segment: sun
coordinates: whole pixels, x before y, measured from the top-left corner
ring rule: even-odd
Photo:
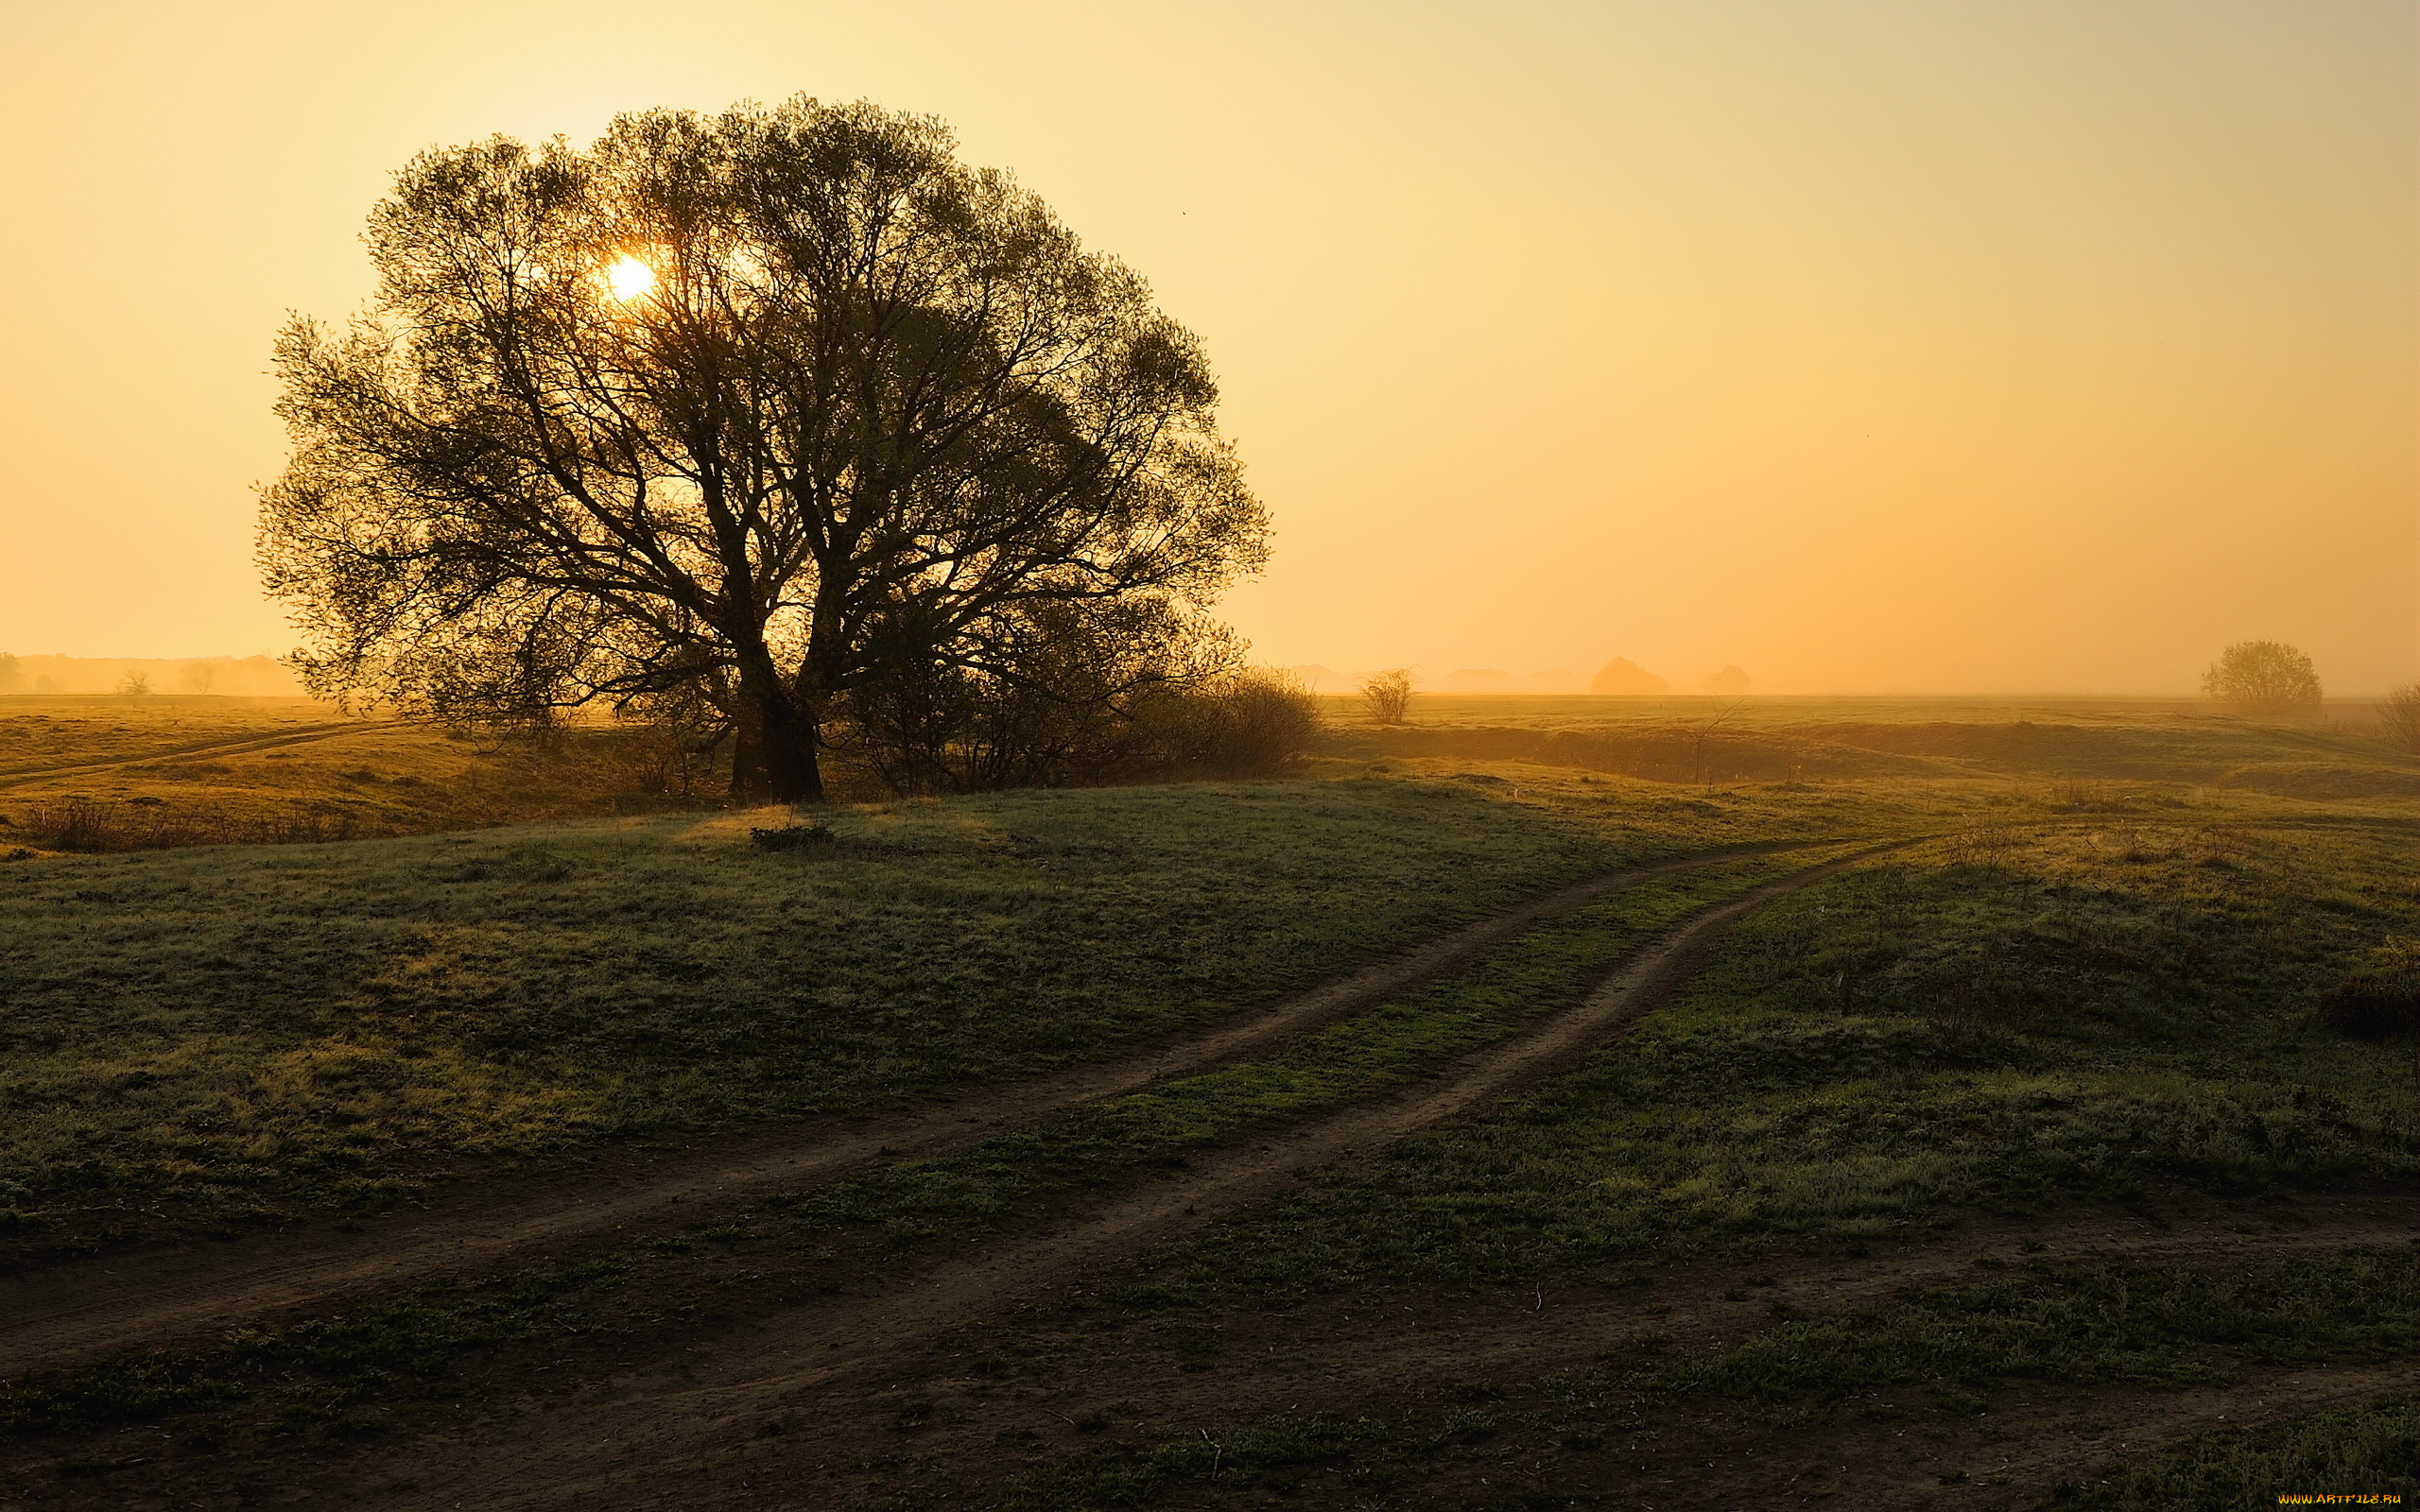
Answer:
[[[656,283],[656,275],[650,267],[634,257],[626,255],[611,266],[605,272],[606,284],[614,299],[625,301],[636,300],[651,292]]]

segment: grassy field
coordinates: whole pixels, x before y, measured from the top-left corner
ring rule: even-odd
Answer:
[[[1925,1231],[1939,1214],[1979,1210],[2041,1224],[2081,1199],[2169,1219],[2198,1209],[2272,1214],[2344,1189],[2410,1193],[2420,1163],[2410,1048],[2347,1043],[2313,1023],[2311,997],[2379,937],[2420,931],[2420,835],[2410,826],[2277,827],[2111,832],[2046,827],[1932,847],[1809,890],[1748,923],[1678,1001],[1580,1071],[1495,1114],[1405,1142],[1376,1161],[1322,1172],[1304,1194],[1162,1256],[1128,1284],[1149,1306],[1080,1325],[1090,1335],[1187,1318],[1202,1332],[1253,1334],[1253,1314],[1401,1311],[1400,1302],[1535,1285],[1541,1297],[1624,1288],[1660,1263],[1741,1263],[1746,1286],[1769,1285],[1777,1255],[1866,1256],[1869,1245]],[[2420,1355],[2420,1270],[2406,1241],[2297,1259],[2204,1266],[2033,1262],[1981,1285],[1921,1288],[1809,1318],[1776,1301],[1746,1340],[1677,1352],[1660,1332],[1634,1335],[1593,1366],[1521,1381],[1443,1382],[1435,1404],[1357,1421],[1211,1418],[1205,1431],[1038,1463],[990,1504],[1013,1507],[1242,1504],[1342,1475],[1371,1505],[1495,1505],[1476,1488],[1507,1456],[1560,1463],[1566,1477],[1525,1476],[1532,1491],[1611,1481],[1608,1442],[1672,1434],[1674,1422],[1730,1411],[1811,1445],[1862,1415],[1921,1424],[1993,1414],[2012,1386],[2239,1385],[2285,1364],[2343,1366]],[[2122,1507],[2271,1505],[2278,1488],[2413,1490],[2408,1398],[2200,1437],[2176,1453],[2060,1477],[2048,1504]]]
[[[0,1106],[14,1114],[0,1151],[11,1240],[39,1246],[391,1200],[464,1154],[527,1156],[613,1135],[799,1116],[917,1096],[946,1081],[1025,1074],[1223,1016],[1623,859],[1903,820],[1853,799],[1798,814],[1757,796],[1556,794],[1494,783],[1347,782],[1122,789],[869,806],[836,816],[832,843],[775,852],[751,844],[752,830],[790,823],[787,814],[663,817],[335,845],[199,849],[54,860],[0,870],[0,969],[11,985]]]
[[[145,760],[225,742],[289,735],[324,728],[342,719],[331,707],[309,700],[193,696],[77,696],[0,695],[0,779],[58,766]]]
[[[973,1312],[822,1403],[787,1506],[1609,1506],[1703,1462],[1733,1466],[1671,1504],[1747,1504],[1814,1466],[1867,1504],[1917,1506],[1955,1484],[1992,1506],[2272,1505],[2277,1489],[2403,1489],[2411,1419],[2381,1385],[2420,1355],[2420,1284],[2408,1238],[2330,1214],[2391,1206],[2420,1176],[2411,1045],[2332,1034],[2313,1005],[2392,941],[2420,937],[2420,772],[2345,730],[2267,730],[2173,708],[1754,704],[1707,735],[1683,708],[1607,714],[1604,700],[1437,699],[1409,731],[1340,724],[1297,780],[856,804],[820,816],[831,836],[769,850],[752,835],[799,822],[786,812],[650,814],[321,844],[45,855],[0,868],[0,981],[8,985],[0,1189],[14,1254],[54,1267],[146,1239],[368,1212],[505,1166],[534,1170],[639,1142],[957,1098],[1210,1026],[1616,865],[1772,840],[1816,844],[1660,878],[1530,926],[1435,979],[1244,1056],[976,1140],[509,1269],[451,1273],[248,1328],[0,1383],[0,1409],[64,1505],[294,1494],[434,1494],[417,1435],[466,1435],[482,1406],[741,1341],[753,1362],[774,1321],[904,1283],[945,1286],[974,1254],[1075,1234],[1167,1180],[1205,1180],[1203,1220],[1038,1303]],[[1703,909],[1881,836],[1912,840],[1750,914],[1628,1032],[1530,1090],[1350,1158],[1314,1160],[1288,1192],[1213,1210],[1218,1171],[1422,1089],[1574,1008],[1610,971]],[[505,761],[407,729],[341,735],[364,765]],[[786,1454],[783,1409],[666,1457],[709,1468]],[[579,754],[531,762],[533,793],[596,794]],[[95,741],[147,765],[185,729]],[[687,1505],[758,1505],[706,1477],[681,1492]],[[164,1428],[184,1448],[161,1464],[122,1446]],[[1922,1486],[1856,1480],[1900,1465]]]
[[[2409,828],[2105,830],[2048,825],[1938,843],[1810,889],[1750,919],[1683,995],[1619,1045],[1534,1099],[1397,1147],[1387,1160],[1298,1199],[1268,1228],[1201,1255],[1201,1277],[1243,1278],[1271,1296],[1380,1278],[1469,1281],[1627,1260],[1644,1248],[1713,1243],[1727,1234],[1871,1235],[1946,1204],[2032,1206],[2078,1196],[2130,1201],[2176,1182],[2217,1194],[2360,1178],[2407,1182],[2420,1176],[2409,1055],[2328,1035],[2312,1021],[2312,998],[2385,937],[2420,934],[2420,835]]]

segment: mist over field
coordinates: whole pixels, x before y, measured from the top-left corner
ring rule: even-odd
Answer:
[[[139,679],[144,694],[294,697],[305,693],[300,679],[281,662],[267,656],[160,659],[18,655],[0,653],[0,694],[122,695]]]
[[[1760,693],[2187,695],[2220,646],[2262,638],[2301,646],[2331,690],[2364,697],[2420,677],[2420,518],[2416,497],[2414,19],[2385,0],[2288,9],[2185,0],[1942,7],[1901,1],[1236,9],[1223,26],[1069,1],[995,9],[930,2],[888,14],[724,0],[678,27],[631,5],[379,6],[308,14],[265,1],[203,12],[134,1],[26,11],[11,49],[26,65],[0,110],[9,181],[26,224],[83,228],[0,246],[7,560],[0,648],[176,658],[289,650],[295,635],[252,566],[254,495],[287,455],[266,369],[270,335],[290,310],[340,321],[373,291],[361,218],[414,152],[493,134],[590,143],[617,112],[814,96],[939,114],[971,163],[1011,170],[1094,249],[1123,259],[1207,348],[1248,479],[1278,522],[1266,572],[1232,584],[1219,611],[1267,664],[1592,674],[1624,656],[1683,692],[1736,663]],[[129,444],[119,400],[130,373],[164,394]]]

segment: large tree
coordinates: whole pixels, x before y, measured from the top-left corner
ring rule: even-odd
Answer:
[[[340,331],[296,318],[275,349],[293,459],[264,497],[261,562],[307,637],[297,662],[316,692],[367,692],[440,714],[538,717],[592,699],[711,707],[735,731],[735,787],[758,798],[820,799],[821,733],[859,691],[946,673],[1012,685],[1028,676],[1035,639],[1056,625],[1098,637],[1136,625],[1168,644],[1232,576],[1260,565],[1267,524],[1215,422],[1216,388],[1197,340],[1156,308],[1141,278],[1080,241],[1009,177],[962,165],[937,120],[802,99],[710,117],[667,110],[623,116],[588,150],[500,139],[427,152],[406,167],[368,225],[378,286],[367,309]]]

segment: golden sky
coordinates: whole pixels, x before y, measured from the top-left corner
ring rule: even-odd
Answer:
[[[1277,524],[1273,566],[1226,605],[1268,662],[1585,670],[1623,654],[1684,685],[1737,662],[1763,692],[2187,692],[2223,643],[2274,637],[2309,650],[2333,692],[2369,693],[2420,672],[2415,13],[2406,0],[1609,0],[1589,4],[1098,4],[349,0],[344,4],[0,0],[0,650],[109,655],[247,654],[290,644],[250,568],[253,486],[282,465],[266,356],[285,310],[341,317],[369,290],[358,230],[390,173],[421,147],[501,132],[590,139],[617,110],[818,94],[942,115],[972,162],[1011,168],[1093,245],[1126,258],[1207,342],[1226,391],[1225,419]]]

